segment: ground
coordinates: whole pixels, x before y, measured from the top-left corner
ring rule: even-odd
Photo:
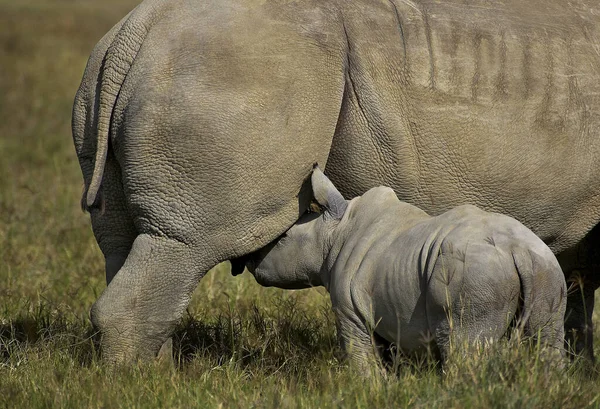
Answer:
[[[175,338],[176,367],[154,364],[112,369],[104,367],[93,341],[88,309],[104,288],[103,260],[92,235],[88,216],[79,209],[82,181],[71,139],[70,117],[73,98],[93,44],[137,2],[130,0],[0,0],[0,407],[60,407],[64,408],[161,407],[407,407],[556,408],[600,406],[597,370],[576,362],[565,370],[547,369],[534,350],[505,341],[485,354],[454,355],[443,371],[432,365],[408,361],[399,362],[398,376],[382,382],[363,381],[336,359],[335,325],[323,290],[285,291],[260,288],[247,273],[237,278],[230,276],[227,265],[220,265],[203,279]],[[597,352],[600,331],[596,330]]]

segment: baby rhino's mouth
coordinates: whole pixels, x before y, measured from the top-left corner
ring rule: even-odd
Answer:
[[[254,259],[250,258],[248,258],[246,262],[246,268],[250,273],[254,274],[256,269],[256,265]]]
[[[233,276],[241,275],[246,267],[250,273],[254,274],[257,267],[265,255],[258,251],[253,253],[231,260],[231,272]]]
[[[277,242],[273,242],[260,249],[256,251],[246,255],[230,261],[232,266],[231,270],[233,277],[243,273],[245,267],[253,274],[256,272],[256,267],[261,264],[261,263],[265,257]]]

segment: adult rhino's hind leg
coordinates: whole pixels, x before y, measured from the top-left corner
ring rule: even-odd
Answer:
[[[122,266],[127,258],[138,232],[128,211],[121,181],[121,172],[113,153],[109,150],[105,166],[104,181],[99,197],[93,207],[89,208],[94,235],[105,258],[105,271],[107,284],[109,284]]]
[[[175,239],[157,235],[141,234],[136,239],[125,263],[92,308],[91,313],[92,322],[101,335],[103,348],[103,358],[109,362],[123,362],[138,358],[147,359],[154,358],[177,324],[189,301],[190,295],[195,287],[200,276],[213,266],[214,262],[202,258],[203,252]]]

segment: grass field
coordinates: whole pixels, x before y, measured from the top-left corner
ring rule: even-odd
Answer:
[[[222,265],[203,278],[175,339],[178,362],[176,369],[156,364],[109,370],[102,365],[90,337],[89,308],[104,288],[103,260],[92,235],[88,217],[79,208],[82,182],[71,139],[70,118],[72,101],[87,58],[95,42],[137,2],[129,0],[0,0],[0,407],[46,408],[179,407],[303,407],[314,408],[341,407],[390,408],[394,407],[575,408],[600,405],[600,381],[593,370],[577,363],[564,371],[544,369],[534,354],[509,342],[500,343],[493,353],[453,358],[442,375],[433,366],[403,363],[398,377],[384,382],[366,382],[358,378],[335,359],[335,329],[323,290],[291,292],[260,288],[247,273],[234,279]]]

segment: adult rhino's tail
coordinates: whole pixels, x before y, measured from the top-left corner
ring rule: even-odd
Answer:
[[[513,260],[520,279],[523,302],[521,315],[519,318],[520,326],[528,336],[540,337],[542,342],[562,350],[564,335],[563,323],[566,306],[566,285],[563,273],[556,260],[548,260],[540,255],[523,248],[515,248],[513,252]],[[554,257],[549,250],[549,257]]]
[[[144,1],[128,15],[107,51],[104,57],[99,89],[97,119],[97,142],[94,165],[92,176],[85,195],[85,204],[89,207],[95,203],[101,184],[108,152],[110,125],[115,104],[123,84],[149,30],[159,15],[158,10],[164,9],[165,0]]]

